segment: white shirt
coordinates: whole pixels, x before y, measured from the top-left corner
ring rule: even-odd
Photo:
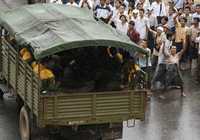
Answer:
[[[176,8],[179,9],[179,8],[183,8],[184,2],[184,0],[173,0]]]
[[[77,3],[75,2],[71,3],[69,2],[65,5],[70,6],[79,7]]]
[[[149,21],[150,27],[155,26],[153,27],[157,27],[158,23],[157,24],[157,19],[155,15],[151,14],[152,15],[148,16],[147,17]]]
[[[124,0],[124,4],[126,5],[126,9],[124,10],[128,11],[129,2],[126,0]]]
[[[195,42],[198,43],[199,43],[198,53],[200,56],[200,36],[196,38]]]
[[[114,8],[110,10],[112,10],[112,17],[116,16],[119,10],[117,9],[115,8],[117,7],[112,7]]]
[[[142,8],[145,10],[146,13],[147,9],[150,7],[150,3],[149,0],[145,0]],[[140,4],[140,0],[136,0],[135,5],[136,8],[139,2]]]
[[[168,23],[167,23],[169,27],[170,28],[175,27],[174,19],[175,15],[174,13],[173,15],[169,15],[168,18]]]
[[[121,21],[117,23],[116,28],[117,30],[125,35],[127,35],[128,27],[128,23],[127,22],[124,24],[123,25]]]
[[[166,39],[165,41],[166,42],[162,44],[159,51],[158,64],[166,64],[168,61],[168,59],[165,55],[165,54],[169,54],[170,52],[170,48],[172,45],[172,41],[170,41]]]
[[[146,56],[145,55],[139,56],[138,60],[139,62],[139,66],[142,68],[147,67],[147,65],[149,66],[150,68],[152,66],[151,61],[151,50],[149,48],[146,48],[144,49],[148,52],[148,65],[146,59]]]
[[[94,2],[94,6],[93,4],[94,8],[98,5],[100,4],[100,0],[93,0]]]
[[[171,55],[169,56],[168,60],[168,64],[179,64],[179,58],[180,60],[179,55],[178,53],[174,55],[175,56]]]
[[[193,14],[192,17],[195,18],[200,18],[200,14],[198,14],[197,12]]]
[[[101,5],[97,5],[95,9],[97,19],[98,18],[105,18],[103,19],[109,18],[107,17],[111,15],[111,10],[108,6],[104,5],[103,8]]]
[[[166,16],[166,8],[164,3],[162,2],[163,3],[158,3],[155,1],[154,1],[151,6],[151,7],[153,10],[154,15],[159,16]],[[161,7],[162,7],[162,8],[161,9]]]
[[[135,21],[135,27],[136,31],[140,34],[140,38],[142,39],[146,39],[147,38],[147,34],[146,25],[149,27],[150,27],[149,22],[149,20],[145,17],[144,16],[141,20],[141,17],[138,17]]]
[[[82,5],[83,4],[83,6],[82,8],[88,8],[88,6],[89,5],[90,8],[93,9],[93,4],[94,4],[92,0],[87,0],[87,3],[89,4],[87,5],[85,2],[84,5],[83,2],[85,0],[80,0],[79,5],[80,8]]]
[[[159,41],[165,42],[164,41],[166,40],[166,36],[165,32],[162,32],[160,36],[159,37],[157,35],[157,34],[158,33],[154,34],[154,36],[157,42],[157,36],[159,39]],[[159,51],[155,48],[153,48],[153,55],[155,56],[159,56]],[[163,45],[162,43],[161,47]]]
[[[63,0],[49,0],[49,3],[62,4],[63,4],[62,1]]]
[[[113,21],[115,25],[119,24],[120,20],[120,14],[117,12],[119,11],[114,9],[112,19],[111,17],[111,21]],[[122,14],[126,16],[129,14],[126,12],[126,11]]]

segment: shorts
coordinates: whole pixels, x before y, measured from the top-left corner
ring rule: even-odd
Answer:
[[[154,87],[156,86],[154,85],[158,82],[160,82],[164,87],[166,84],[166,64],[159,64],[156,69],[156,70],[152,79],[151,86]]]
[[[175,33],[176,29],[177,28],[174,27],[170,28],[170,32]]]
[[[200,80],[200,54],[198,54],[198,59],[197,72],[197,76],[199,82]]]
[[[180,43],[175,43],[176,47],[177,53],[181,51],[183,48],[183,43],[182,42]],[[187,60],[187,56],[185,52],[182,56],[182,59],[181,57],[180,62],[186,62]]]
[[[190,53],[188,55],[190,60],[195,59],[199,58],[198,57],[198,47],[195,46],[197,45],[193,42],[190,46],[189,49],[188,53]]]
[[[167,88],[169,86],[183,86],[183,79],[181,73],[177,64],[169,64],[167,65],[166,78],[166,84]]]
[[[183,43],[182,42],[180,43],[175,43],[176,48],[177,52],[177,53],[181,51],[183,48]]]
[[[157,66],[158,62],[158,56],[154,55],[152,57],[152,69],[155,70]]]

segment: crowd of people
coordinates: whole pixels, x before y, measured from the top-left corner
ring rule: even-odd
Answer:
[[[50,0],[50,3],[64,4],[78,7],[83,8],[87,8],[94,12],[95,19],[100,20],[111,26],[115,29],[122,34],[126,35],[135,43],[149,52],[149,56],[148,63],[146,62],[147,60],[144,56],[139,54],[137,59],[140,66],[144,70],[149,72],[154,73],[154,76],[149,76],[149,81],[153,81],[149,84],[149,88],[155,89],[156,85],[155,83],[159,81],[160,85],[159,88],[162,87],[165,89],[167,87],[176,85],[180,86],[181,92],[184,97],[183,82],[180,70],[192,69],[194,62],[200,61],[200,22],[200,3],[195,0],[157,0],[153,1],[145,0],[84,0],[77,1],[73,0],[66,1],[58,0]],[[196,76],[200,77],[199,71]]]

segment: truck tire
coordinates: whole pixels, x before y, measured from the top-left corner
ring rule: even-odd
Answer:
[[[19,127],[20,131],[21,140],[31,140],[31,131],[30,120],[29,115],[27,109],[23,106],[20,111],[19,123]]]
[[[23,108],[24,103],[22,99],[21,99],[19,95],[16,96],[17,109],[17,113],[20,113],[22,106]]]
[[[0,100],[3,100],[3,97],[4,93],[0,88]]]

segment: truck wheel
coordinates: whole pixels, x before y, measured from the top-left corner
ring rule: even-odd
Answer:
[[[4,93],[0,88],[0,100],[3,100],[3,97]]]
[[[23,106],[20,111],[19,123],[19,127],[20,131],[21,140],[30,140],[31,138],[31,134],[30,119],[28,113],[25,107]]]
[[[19,95],[16,96],[17,109],[17,113],[20,113],[22,106],[23,108],[24,103],[22,99],[21,99]]]

